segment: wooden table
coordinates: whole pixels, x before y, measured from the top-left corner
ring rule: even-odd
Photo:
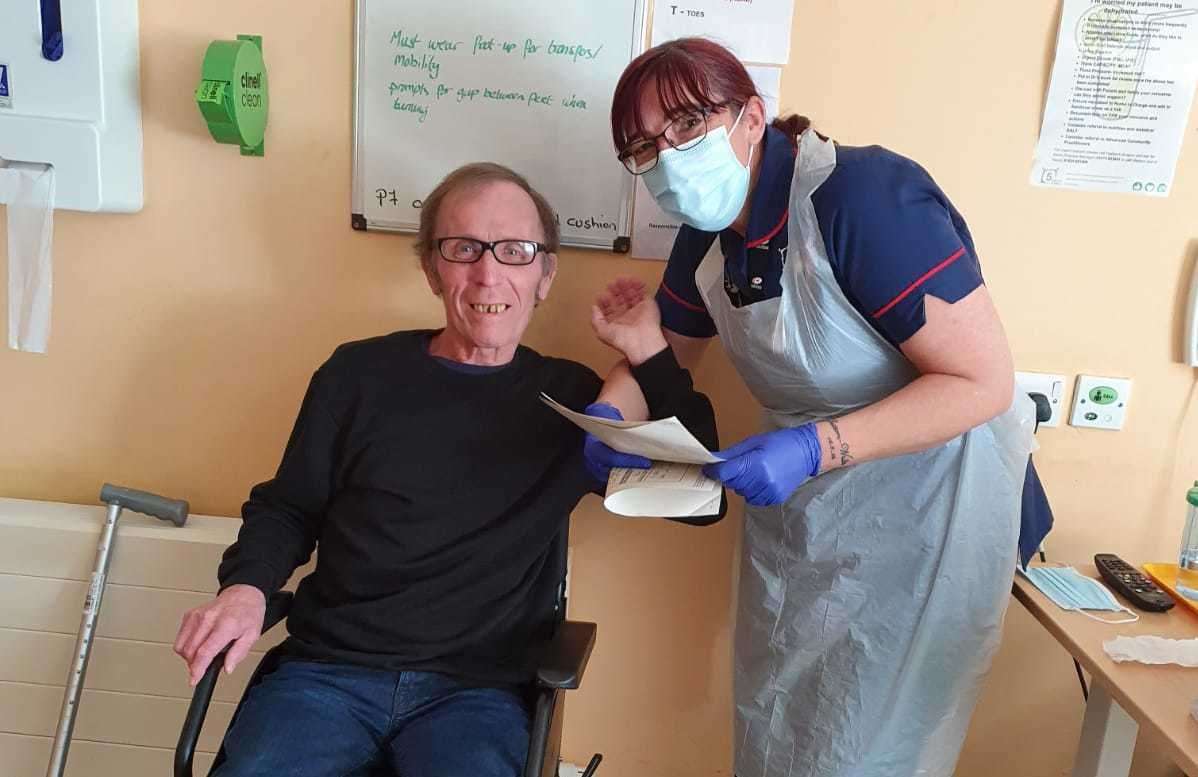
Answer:
[[[1198,638],[1198,616],[1179,605],[1164,613],[1139,612],[1140,621],[1118,625],[1103,625],[1079,613],[1060,609],[1021,575],[1016,574],[1013,595],[1052,634],[1092,677],[1079,746],[1071,777],[1128,777],[1136,738],[1140,727],[1158,734],[1175,763],[1189,775],[1198,777],[1198,723],[1190,715],[1191,704],[1198,699],[1198,668],[1185,668],[1175,665],[1146,665],[1133,662],[1116,663],[1104,652],[1103,643],[1119,635],[1153,635],[1178,639]],[[1099,578],[1093,565],[1074,565],[1082,573]],[[1126,613],[1100,612],[1098,616],[1116,619]]]

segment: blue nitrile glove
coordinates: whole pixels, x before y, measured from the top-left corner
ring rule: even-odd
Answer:
[[[584,445],[584,455],[588,471],[600,484],[607,485],[611,467],[649,468],[652,462],[646,457],[616,451],[588,432]],[[585,408],[584,413],[591,416],[614,420],[624,420],[621,412],[614,406],[605,402],[595,402]]]
[[[726,460],[719,463],[704,465],[703,471],[708,477],[719,481],[745,498],[748,503],[757,506],[777,505],[783,502],[804,482],[818,474],[823,454],[813,423],[750,437],[727,449],[713,454]]]

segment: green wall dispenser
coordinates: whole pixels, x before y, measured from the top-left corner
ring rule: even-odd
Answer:
[[[264,139],[269,106],[267,74],[262,54],[262,37],[253,35],[238,35],[236,40],[216,40],[209,45],[202,64],[201,81],[195,93],[196,102],[212,136],[217,142],[239,145],[243,156],[264,156]]]

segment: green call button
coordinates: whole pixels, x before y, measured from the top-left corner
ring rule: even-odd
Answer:
[[[1111,404],[1118,399],[1118,393],[1115,389],[1105,386],[1098,386],[1089,391],[1089,399],[1096,404],[1105,405]]]

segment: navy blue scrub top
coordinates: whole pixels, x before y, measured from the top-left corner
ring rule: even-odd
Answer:
[[[879,146],[853,147],[836,144],[836,167],[811,198],[834,275],[849,302],[896,348],[925,324],[924,297],[929,294],[950,303],[957,302],[985,282],[968,227],[949,199],[919,164]],[[787,247],[790,190],[797,150],[785,133],[771,126],[764,136],[759,182],[753,194],[746,237],[728,228],[717,234],[682,225],[675,242],[657,296],[665,328],[690,337],[710,337],[718,334],[695,283],[695,271],[717,237],[725,259],[724,288],[733,306],[740,307],[781,296],[781,278]],[[1053,516],[1041,483],[1029,456],[1023,499],[1019,545],[1021,563],[1026,565],[1052,527]]]

